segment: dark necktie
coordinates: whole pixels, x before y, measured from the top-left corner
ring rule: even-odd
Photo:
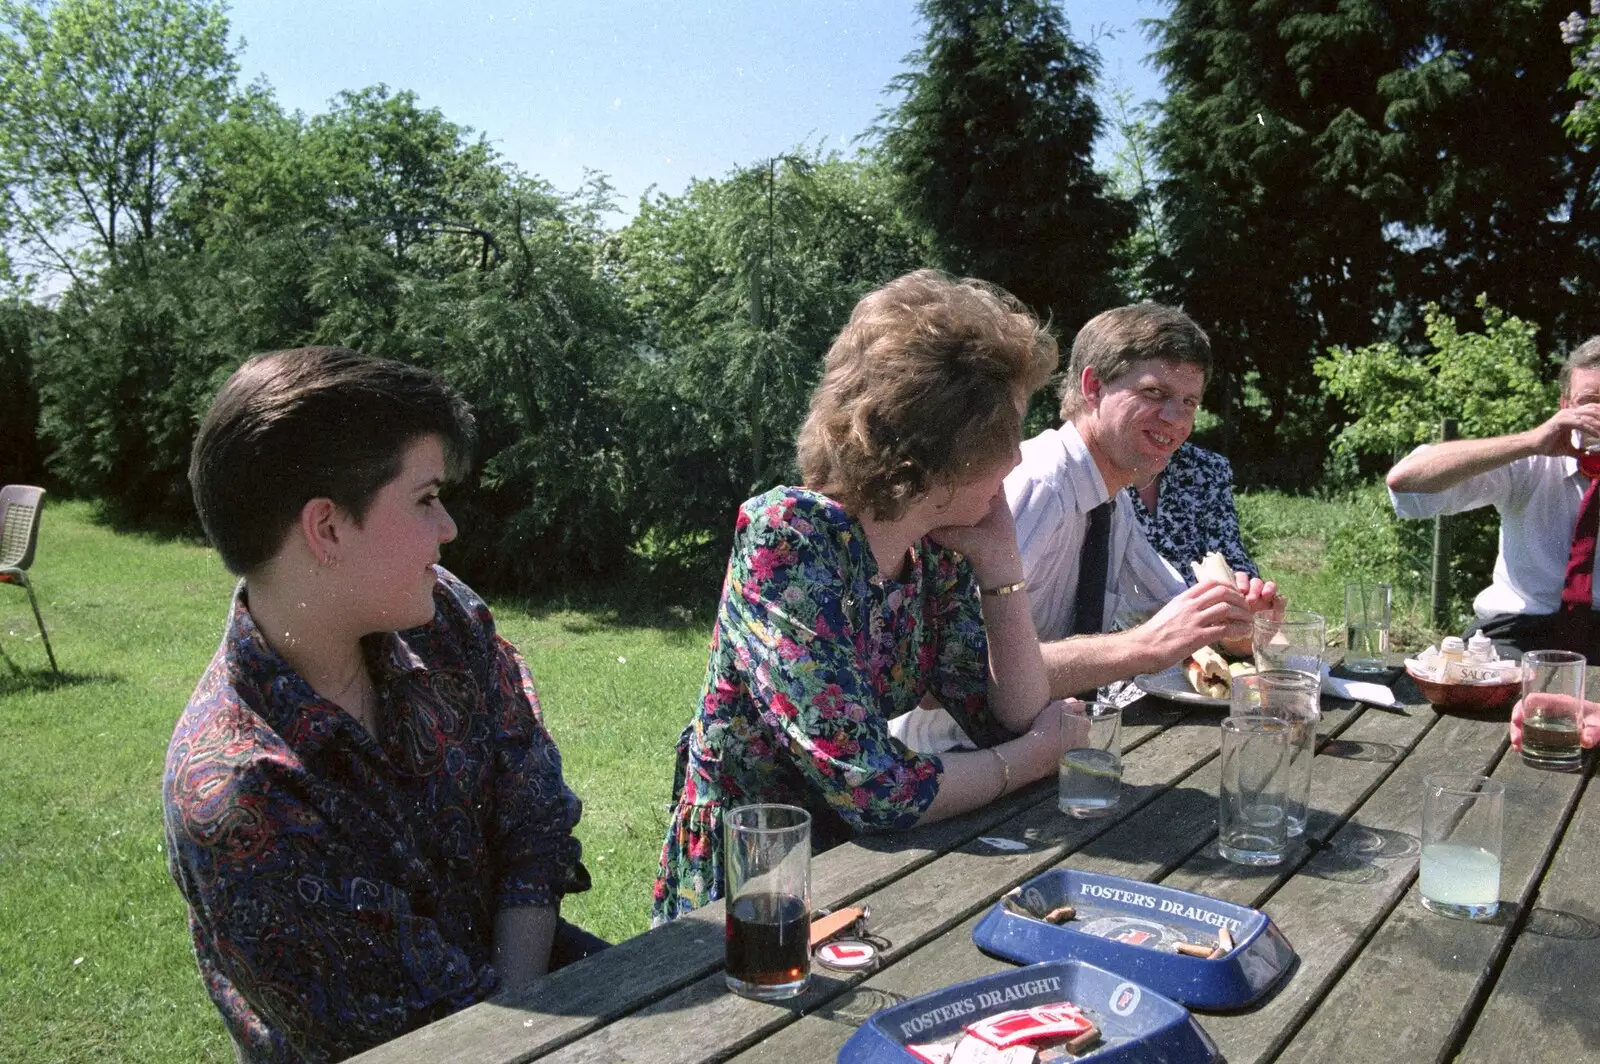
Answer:
[[[1072,635],[1101,633],[1108,575],[1110,522],[1115,503],[1114,498],[1108,500],[1089,511],[1086,534],[1080,552]]]
[[[1586,610],[1591,606],[1597,535],[1600,528],[1600,494],[1596,493],[1600,485],[1600,479],[1592,479],[1582,499],[1572,541],[1561,597],[1563,612],[1570,612],[1581,607]]]

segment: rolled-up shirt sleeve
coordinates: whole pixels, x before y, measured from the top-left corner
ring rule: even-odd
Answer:
[[[589,889],[590,877],[581,860],[581,845],[572,833],[581,815],[581,801],[564,783],[560,752],[544,726],[541,708],[529,669],[513,645],[494,634],[491,697],[497,702],[496,779],[495,785],[499,907],[554,906],[564,895]]]
[[[1516,480],[1513,475],[1513,462],[1470,477],[1449,488],[1435,492],[1399,492],[1389,489],[1390,500],[1396,515],[1402,518],[1416,519],[1461,513],[1489,505],[1502,506],[1508,502],[1516,488]],[[1415,449],[1408,457],[1427,451],[1429,444]]]

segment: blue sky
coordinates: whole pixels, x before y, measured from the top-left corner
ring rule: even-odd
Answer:
[[[236,37],[246,41],[240,60],[244,80],[265,76],[285,106],[314,114],[337,92],[381,82],[417,92],[423,104],[488,135],[505,157],[566,191],[579,186],[586,168],[608,174],[628,215],[648,186],[676,194],[694,177],[713,177],[807,142],[848,152],[890,99],[883,92],[921,38],[913,0],[655,0],[553,0],[490,3],[473,0],[235,0],[230,13]],[[1063,6],[1074,37],[1100,48],[1106,77],[1129,87],[1140,100],[1160,95],[1159,79],[1143,61],[1149,45],[1135,21],[1164,14],[1165,0],[1067,0]]]

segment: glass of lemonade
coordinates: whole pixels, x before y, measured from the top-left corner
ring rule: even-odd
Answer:
[[[1382,673],[1386,668],[1391,620],[1392,586],[1388,583],[1345,583],[1345,669],[1355,673]]]
[[[1120,802],[1122,766],[1121,730],[1122,715],[1121,706],[1099,702],[1084,703],[1081,711],[1070,710],[1062,714],[1062,753],[1059,764],[1058,783],[1058,805],[1061,811],[1076,818],[1090,818],[1108,815]],[[1085,744],[1066,748],[1081,737],[1086,719],[1088,736]]]
[[[1547,650],[1526,652],[1522,658],[1522,754],[1524,761],[1537,767],[1576,770],[1581,767],[1580,723],[1584,699],[1587,663],[1583,655],[1566,651]]]
[[[1426,776],[1422,821],[1419,891],[1422,905],[1432,912],[1451,917],[1480,920],[1491,919],[1498,912],[1502,844],[1504,784],[1487,777],[1469,774],[1441,773]]]

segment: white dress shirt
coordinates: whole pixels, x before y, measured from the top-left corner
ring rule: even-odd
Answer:
[[[1074,424],[1068,423],[1023,442],[1021,463],[1007,476],[1004,487],[1016,526],[1033,619],[1041,641],[1061,640],[1072,632],[1080,556],[1090,510],[1107,500],[1109,493],[1088,448]],[[1185,580],[1154,549],[1127,504],[1114,507],[1109,532],[1109,561],[1104,628],[1133,627],[1186,588]]]
[[[1491,584],[1476,596],[1473,607],[1480,620],[1499,614],[1552,614],[1558,610],[1581,499],[1589,484],[1572,457],[1535,456],[1522,458],[1472,477],[1451,488],[1434,493],[1389,492],[1395,512],[1402,518],[1421,518],[1458,513],[1493,504],[1501,517],[1499,549]],[[1600,608],[1600,581],[1596,581],[1594,605]]]

